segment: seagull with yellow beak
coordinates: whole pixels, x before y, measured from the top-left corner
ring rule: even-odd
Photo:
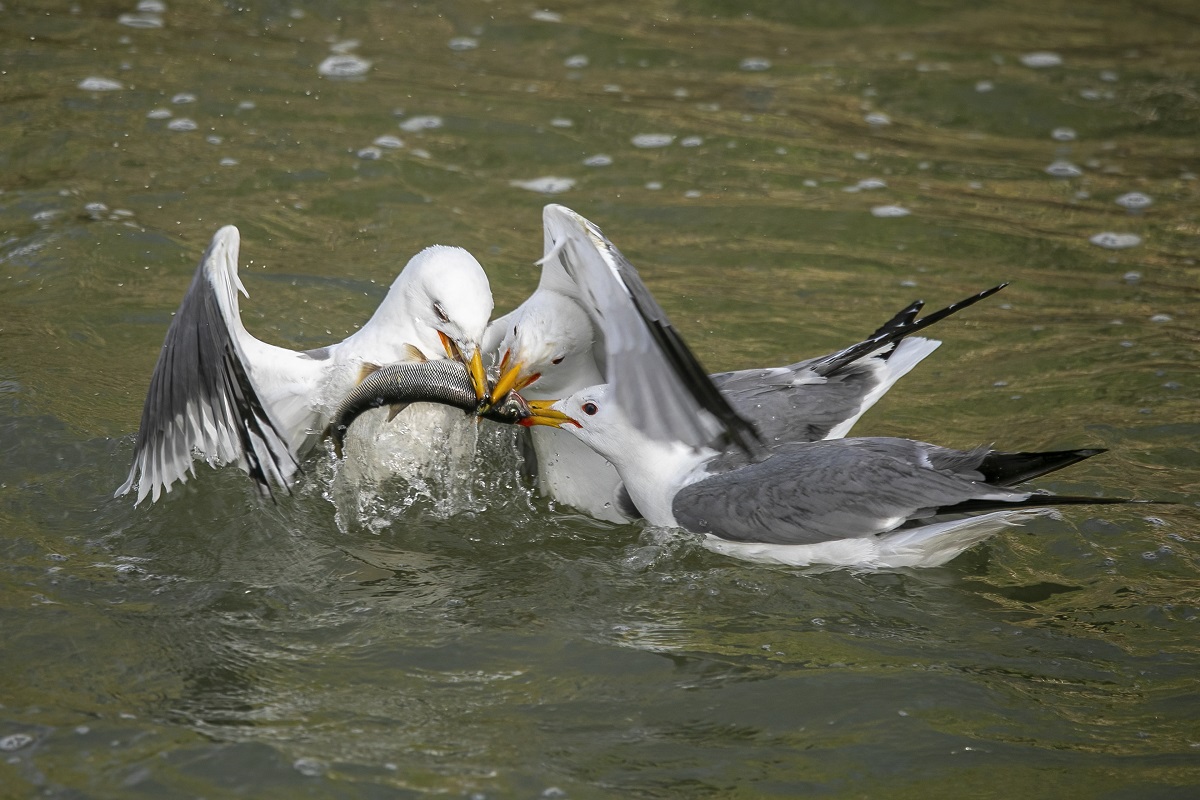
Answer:
[[[272,486],[289,487],[303,457],[319,439],[339,403],[362,378],[364,367],[401,361],[452,358],[466,363],[481,403],[489,396],[479,345],[494,305],[488,280],[478,261],[462,248],[434,246],[421,251],[403,269],[370,319],[346,340],[315,349],[296,351],[263,342],[249,333],[241,321],[237,292],[247,293],[238,275],[239,231],[231,225],[217,230],[169,327],[147,392],[128,479],[115,493],[119,496],[137,489],[137,503],[149,496],[154,501],[194,473],[193,461],[197,456],[216,466],[235,462],[269,495]],[[407,434],[401,446],[432,455],[445,447],[445,430],[473,425],[458,409],[419,403],[404,411]]]

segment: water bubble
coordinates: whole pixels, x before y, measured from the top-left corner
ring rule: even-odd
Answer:
[[[696,199],[701,197],[704,195],[701,191],[693,189],[694,190],[688,190],[684,192],[684,197],[690,199]]]
[[[604,154],[597,154],[584,159],[583,164],[590,167],[602,167],[611,165],[614,162],[611,156]]]
[[[331,52],[335,54],[346,54],[351,52],[360,45],[359,39],[348,39],[336,42],[330,45]]]
[[[1140,245],[1142,241],[1141,237],[1136,234],[1127,233],[1103,232],[1092,236],[1089,240],[1093,244],[1108,249],[1125,249],[1134,247]]]
[[[191,93],[178,93],[172,97],[171,102],[174,104],[186,104],[196,102],[197,96]]]
[[[511,186],[545,194],[556,194],[566,192],[575,186],[576,181],[571,178],[552,176],[545,176],[524,181],[518,180],[509,181]]]
[[[379,147],[369,146],[358,150],[356,154],[358,158],[366,160],[377,160],[381,158],[382,152]]]
[[[891,124],[891,120],[889,116],[881,112],[873,112],[864,116],[864,120],[869,125],[877,127],[889,125]]]
[[[448,45],[451,50],[458,51],[467,51],[475,49],[479,46],[479,40],[472,37],[454,37],[449,41]]]
[[[436,129],[443,127],[444,121],[442,117],[431,115],[411,117],[400,124],[400,128],[408,132],[415,132]]]
[[[1066,178],[1077,177],[1083,174],[1082,169],[1076,165],[1068,161],[1059,159],[1055,161],[1046,167],[1044,171],[1052,176]]]
[[[984,93],[990,92],[994,89],[994,85],[992,81],[982,80],[975,83],[975,92]]]
[[[1109,70],[1104,70],[1099,73],[1100,80],[1107,82],[1114,82],[1118,81],[1119,77],[1115,71]]]
[[[1019,59],[1023,65],[1033,68],[1044,68],[1060,66],[1063,64],[1063,59],[1059,54],[1051,52],[1041,51],[1022,54]]]
[[[645,184],[645,188],[649,190],[654,191],[660,190],[663,188],[663,184],[658,181],[650,181]]]
[[[167,124],[167,128],[173,131],[192,131],[197,130],[198,126],[196,122],[188,118],[177,118]]]
[[[293,764],[294,769],[308,777],[317,777],[322,775],[326,770],[326,765],[319,760],[311,758],[303,757],[296,760]]]
[[[1051,137],[1057,141],[1065,142],[1074,140],[1077,138],[1077,134],[1074,129],[1067,127],[1057,127],[1051,131]]]
[[[210,144],[215,145],[220,145],[223,141],[223,137],[216,135],[209,135],[205,137],[205,141]]]
[[[16,733],[0,738],[0,751],[14,751],[22,748],[32,743],[34,739],[31,735],[20,733]]]
[[[404,142],[397,137],[390,135],[381,135],[374,140],[373,144],[379,147],[390,149],[398,149],[404,147]]]
[[[588,56],[581,54],[577,54],[569,57],[564,60],[564,66],[574,69],[580,69],[588,66],[590,62]]]
[[[535,10],[530,14],[530,18],[537,21],[558,23],[562,21],[562,15],[556,12],[545,10]]]
[[[102,215],[108,211],[108,207],[104,203],[96,202],[85,204],[84,210],[94,219],[98,219]]]
[[[886,182],[881,179],[875,178],[869,178],[858,181],[860,182],[851,186],[843,187],[843,191],[853,193],[861,191],[881,189],[887,186]]]
[[[1149,320],[1156,323],[1160,323],[1169,322],[1173,320],[1172,316],[1164,313],[1154,314]]]
[[[645,149],[666,147],[672,143],[675,139],[674,135],[666,134],[648,133],[650,134],[639,134],[632,137],[631,142],[636,147]]]
[[[1153,201],[1148,195],[1136,191],[1123,194],[1114,201],[1119,205],[1131,210],[1137,210],[1145,208],[1151,205]]]
[[[550,126],[557,128],[571,128],[574,124],[572,120],[565,118],[555,118],[550,120]]]
[[[239,102],[238,107],[239,110],[251,110],[257,107],[254,101],[247,100]]]
[[[871,214],[876,217],[881,218],[894,218],[908,216],[911,212],[907,209],[901,206],[895,205],[884,205],[875,207],[871,209]]]
[[[1123,275],[1123,279],[1127,282],[1133,283],[1141,280],[1142,276],[1141,272],[1133,271],[1128,271]]]
[[[683,147],[693,147],[702,146],[704,139],[700,136],[689,136],[680,140],[680,145]]]
[[[140,0],[136,7],[137,11],[145,13],[154,13],[158,14],[165,13],[166,9],[166,5],[160,0]]]
[[[762,57],[747,57],[742,60],[739,65],[739,69],[745,71],[764,71],[770,69],[772,65],[770,60]]]
[[[239,162],[236,158],[226,157],[220,160],[219,163],[220,166],[235,166],[239,164]]]
[[[155,29],[162,28],[164,25],[162,18],[156,14],[146,13],[125,13],[118,16],[117,22],[121,25],[128,27],[139,29]]]
[[[120,90],[124,88],[123,84],[115,80],[101,77],[91,76],[82,80],[78,85],[79,89],[87,91],[113,91]]]
[[[335,78],[345,78],[362,76],[370,70],[371,62],[356,55],[350,54],[338,54],[327,57],[318,67],[319,74],[324,77]]]
[[[170,119],[173,113],[167,109],[154,109],[147,113],[147,119]]]

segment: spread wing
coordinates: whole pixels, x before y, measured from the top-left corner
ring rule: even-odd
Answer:
[[[196,271],[193,280],[169,328],[152,376],[144,406],[129,476],[115,494],[126,495],[137,485],[137,503],[149,495],[153,501],[193,473],[193,452],[215,464],[235,462],[269,495],[272,483],[285,487],[299,466],[281,429],[261,400],[250,375],[245,350],[269,347],[251,337],[240,321],[237,291],[246,292],[236,272],[240,238],[237,228],[226,225],[215,234]]]
[[[605,375],[627,417],[647,436],[660,440],[681,441],[693,446],[707,446],[723,435],[747,452],[758,449],[759,435],[753,424],[740,415],[721,394],[630,263],[594,224],[565,207],[551,204],[544,209],[545,252],[541,284],[574,297],[587,311],[602,343]]]

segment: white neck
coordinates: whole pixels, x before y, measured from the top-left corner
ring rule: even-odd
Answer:
[[[679,489],[706,476],[702,466],[716,454],[710,449],[697,450],[679,442],[668,443],[639,437],[635,442],[625,442],[604,455],[615,465],[631,498],[645,519],[652,525],[671,527],[677,526],[672,507],[672,501]]]

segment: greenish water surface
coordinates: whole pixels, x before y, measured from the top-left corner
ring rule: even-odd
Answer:
[[[1200,269],[1200,12],[1192,2],[602,2],[540,5],[491,2],[3,2],[0,17],[0,797],[998,797],[1186,798],[1200,793],[1200,544]],[[710,370],[781,364],[850,344],[918,296],[936,308],[1004,280],[1008,290],[934,329],[946,343],[862,420],[855,432],[1024,450],[1093,446],[1111,451],[1038,484],[1048,489],[1174,501],[1175,505],[1078,508],[996,538],[939,569],[890,573],[808,572],[732,561],[675,534],[595,522],[529,494],[492,442],[453,514],[435,488],[345,486],[328,453],[313,455],[294,497],[265,505],[236,469],[208,470],[152,507],[110,497],[127,472],[142,400],[167,325],[212,232],[231,222],[242,231],[243,320],[260,339],[300,349],[338,341],[365,321],[406,259],[433,242],[467,247],[487,268],[500,312],[516,306],[536,284],[543,204],[560,201],[598,223],[631,260]]]

